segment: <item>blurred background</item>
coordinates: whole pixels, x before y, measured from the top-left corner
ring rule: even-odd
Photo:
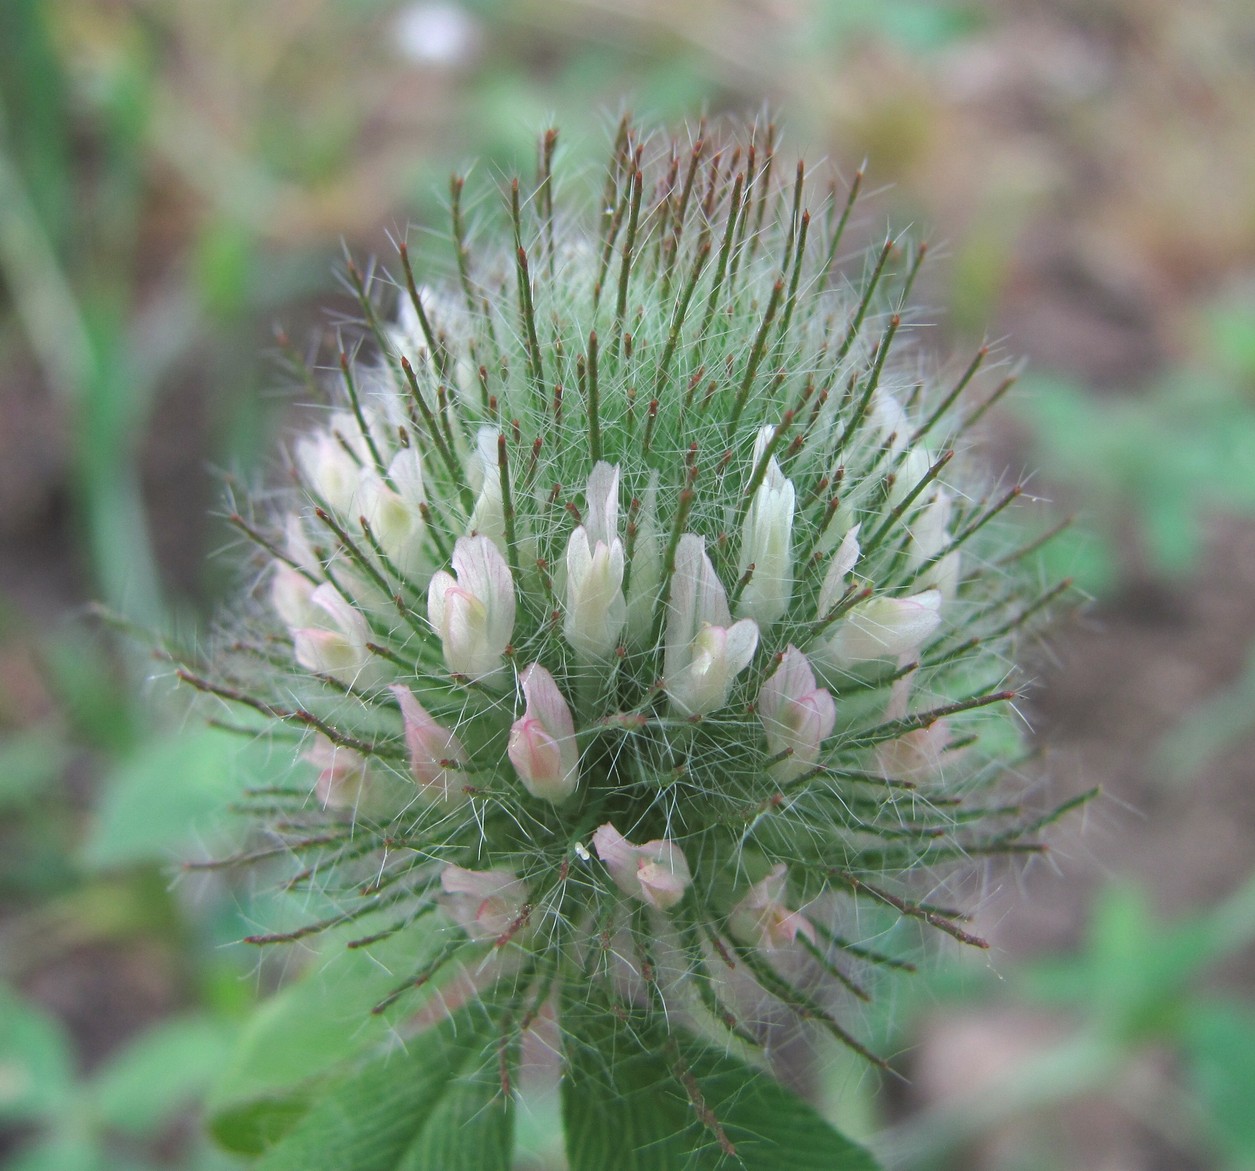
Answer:
[[[457,0],[2,0],[0,37],[0,1165],[25,1171],[238,1167],[203,1139],[195,1109],[269,978],[238,940],[256,922],[244,890],[177,876],[229,801],[232,743],[182,716],[143,649],[108,637],[86,615],[95,600],[148,627],[201,632],[234,581],[222,501],[233,479],[264,479],[294,393],[275,346],[275,325],[311,354],[351,304],[336,273],[344,252],[385,257],[408,224],[438,223],[451,169],[531,169],[536,132],[556,123],[570,164],[597,160],[622,109],[671,126],[705,113],[778,113],[792,149],[849,177],[865,158],[873,195],[858,212],[867,240],[909,226],[935,253],[918,287],[936,322],[929,348],[960,361],[986,338],[1028,362],[1021,386],[988,421],[990,474],[1022,475],[1076,525],[1046,549],[1056,574],[1074,576],[1089,603],[1036,649],[1026,716],[1048,750],[1040,782],[1059,800],[1100,783],[1105,796],[1055,830],[1051,855],[1018,872],[991,869],[976,928],[995,943],[988,957],[944,953],[928,977],[897,982],[862,1026],[881,1038],[907,1080],[887,1087],[840,1054],[824,1064],[826,1108],[896,1168],[1043,1171],[1255,1168],[1255,206],[1255,9],[1247,0]]]

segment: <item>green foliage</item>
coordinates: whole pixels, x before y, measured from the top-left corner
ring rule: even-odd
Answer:
[[[96,868],[155,861],[166,865],[186,857],[194,843],[217,839],[220,843],[230,833],[232,821],[231,804],[244,786],[290,770],[291,760],[279,750],[210,728],[180,732],[146,742],[119,762],[106,784],[104,798],[83,853],[85,863]]]
[[[1247,1168],[1255,1158],[1255,1133],[1249,1113],[1253,1019],[1249,1007],[1208,989],[1218,965],[1255,942],[1255,879],[1250,879],[1221,904],[1167,925],[1152,912],[1142,891],[1116,883],[1103,891],[1094,906],[1084,944],[1075,954],[1051,956],[1001,974],[997,982],[970,972],[941,1003],[990,1002],[1058,1013],[1072,1025],[1059,1041],[1036,1052],[995,1085],[982,1085],[976,1093],[960,1094],[901,1129],[891,1147],[907,1166],[932,1166],[935,1159],[1011,1121],[1043,1113],[1085,1097],[1117,1094],[1125,1072],[1148,1049],[1165,1049],[1177,1055],[1185,1071],[1171,1101],[1175,1110],[1195,1117],[1201,1143],[1225,1153],[1233,1168]]]
[[[786,1165],[793,1171],[875,1171],[876,1165],[868,1153],[841,1135],[805,1102],[779,1085],[769,1073],[752,1067],[696,1039],[672,1034],[645,1019],[621,1022],[614,1015],[569,1002],[564,1013],[567,1071],[562,1087],[569,1171],[691,1171],[715,1167],[771,1171]]]
[[[5,1168],[15,1171],[138,1171],[149,1165],[127,1149],[127,1144],[158,1137],[193,1107],[220,1069],[234,1028],[229,1023],[201,1014],[169,1019],[139,1037],[88,1078],[79,1078],[66,1032],[46,1014],[0,984],[0,1123],[26,1123],[35,1137]],[[223,1171],[237,1164],[203,1144],[196,1145],[185,1165],[185,1171]]]
[[[218,1075],[229,1050],[233,1030],[205,1013],[168,1019],[142,1035],[101,1070],[93,1080],[91,1090],[96,1117],[104,1125],[124,1134],[141,1135],[155,1133],[164,1122],[198,1103]]]
[[[369,1011],[394,985],[396,978],[381,962],[359,951],[343,952],[341,940],[326,948],[333,960],[315,965],[311,971],[263,1003],[250,1017],[228,1062],[223,1065],[208,1104],[213,1135],[226,1149],[255,1155],[270,1146],[299,1119],[332,1069],[354,1058],[387,1035],[387,1022]]]
[[[503,1095],[497,1063],[484,1064],[485,1054],[491,1052],[499,1025],[479,1005],[330,1084],[293,1128],[257,1162],[257,1171],[307,1171],[312,1167],[351,1167],[358,1171],[422,1171],[437,1167],[451,1171],[505,1171],[509,1170],[513,1115],[512,1099]]]
[[[1207,517],[1216,513],[1255,515],[1255,403],[1240,383],[1193,364],[1176,370],[1141,394],[1101,397],[1059,377],[1035,376],[1025,380],[1025,393],[1016,398],[1017,410],[1030,426],[1039,461],[1057,482],[1068,484],[1072,502],[1082,504],[1082,520],[1105,533],[1106,544],[1079,551],[1076,543],[1053,542],[1046,552],[1052,568],[1073,574],[1083,588],[1104,593],[1120,576],[1114,538],[1126,518],[1131,518],[1140,547],[1152,568],[1168,576],[1182,576],[1198,562]]]

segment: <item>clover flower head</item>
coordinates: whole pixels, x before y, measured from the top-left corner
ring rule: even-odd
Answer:
[[[968,448],[967,427],[1006,386],[984,382],[985,350],[954,380],[913,352],[908,293],[924,253],[891,238],[867,257],[842,240],[857,190],[815,189],[804,167],[786,168],[772,129],[754,127],[740,143],[703,129],[688,137],[646,136],[626,120],[584,216],[576,178],[559,178],[553,136],[546,136],[536,187],[515,180],[501,196],[499,222],[467,230],[460,178],[453,182],[449,257],[399,255],[389,281],[349,268],[360,297],[365,345],[342,357],[332,412],[294,445],[291,492],[234,519],[259,549],[259,594],[211,668],[186,663],[182,678],[248,718],[247,729],[305,735],[305,790],[257,798],[258,812],[299,870],[291,886],[316,881],[355,948],[411,945],[416,968],[381,1005],[402,1030],[436,1018],[442,988],[450,1003],[475,997],[515,1033],[544,1011],[569,1037],[585,1014],[645,1015],[665,1027],[766,1045],[773,1016],[789,1012],[876,1060],[843,1021],[850,988],[900,963],[901,921],[979,945],[954,913],[920,897],[971,856],[1035,850],[1037,827],[986,796],[1019,750],[1008,673],[1017,641],[1060,589],[1035,594],[1017,524],[1021,490],[992,488],[954,451]],[[760,1019],[736,1008],[771,1003]]]

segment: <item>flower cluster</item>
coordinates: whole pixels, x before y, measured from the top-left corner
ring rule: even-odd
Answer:
[[[1008,713],[1011,641],[1058,589],[1027,596],[1007,518],[1019,487],[988,494],[950,463],[960,436],[1010,381],[979,391],[984,350],[956,380],[937,385],[899,355],[911,322],[903,305],[924,253],[895,243],[846,259],[840,246],[858,188],[824,190],[812,215],[804,167],[784,181],[770,130],[721,148],[703,131],[686,140],[647,139],[623,123],[590,224],[558,205],[553,136],[546,136],[534,191],[514,182],[503,203],[510,248],[475,256],[463,220],[461,179],[452,184],[451,277],[422,286],[401,249],[392,311],[384,282],[353,269],[370,357],[341,355],[336,406],[293,450],[294,490],[268,513],[233,518],[264,553],[267,596],[248,633],[211,668],[185,667],[186,681],[274,727],[298,728],[315,771],[305,789],[262,797],[283,853],[299,859],[296,879],[335,901],[330,917],[307,928],[362,924],[355,947],[407,934],[445,939],[381,1006],[418,1009],[421,989],[464,988],[525,1021],[567,989],[594,1003],[644,1005],[698,1033],[725,1030],[757,1045],[772,1003],[820,1024],[870,1058],[839,1015],[876,966],[899,966],[898,924],[924,923],[974,945],[957,912],[917,900],[912,875],[976,855],[1034,850],[1037,825],[982,797],[1020,750]]]

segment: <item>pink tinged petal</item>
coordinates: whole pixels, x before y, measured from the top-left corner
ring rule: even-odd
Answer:
[[[315,609],[314,621],[320,623],[293,631],[295,658],[300,665],[311,671],[329,675],[346,684],[373,681],[375,665],[365,643],[369,642],[369,629],[364,616],[349,603],[327,582],[313,589],[308,600]]]
[[[785,652],[777,669],[764,683],[758,699],[757,710],[764,728],[769,755],[776,756],[787,751],[791,754],[770,766],[771,775],[782,784],[794,780],[810,770],[818,760],[823,741],[830,735],[835,724],[835,704],[828,690],[816,686],[814,675],[806,656],[791,644]]]
[[[444,910],[473,940],[494,942],[506,939],[517,939],[531,928],[524,920],[529,892],[527,885],[512,872],[504,869],[474,871],[450,864],[441,871],[442,896],[439,901]]]
[[[467,800],[466,788],[472,783],[469,774],[456,766],[468,759],[465,749],[455,734],[438,723],[423,707],[408,688],[395,684],[391,689],[398,701],[402,713],[411,773],[425,798],[432,802],[455,804]]]
[[[848,576],[857,563],[861,551],[857,536],[861,525],[855,525],[848,531],[831,559],[820,590],[817,607],[817,618],[821,619],[828,614],[844,595]]]
[[[914,730],[896,739],[883,744],[877,750],[877,763],[880,774],[886,778],[918,782],[932,779],[940,772],[942,755],[951,741],[951,733],[947,720],[940,719],[927,727]]]
[[[934,588],[903,599],[887,597],[874,598],[853,607],[827,645],[827,655],[838,663],[850,663],[895,657],[913,652],[922,646],[940,625],[941,593]]]
[[[611,823],[605,823],[593,835],[593,845],[616,885],[622,892],[658,910],[668,910],[680,902],[692,881],[687,861],[679,847],[667,839],[656,840],[637,846],[625,839]]]
[[[639,897],[648,905],[663,911],[671,909],[681,901],[692,880],[686,866],[680,867],[673,856],[667,863],[643,860],[638,864],[637,879],[639,886]],[[684,863],[684,859],[680,854],[678,862]]]
[[[512,725],[507,753],[525,787],[534,796],[556,803],[566,800],[577,788],[579,776],[579,752],[570,710],[551,674],[539,664],[531,664],[520,677],[526,704],[525,713]]]
[[[351,808],[356,802],[366,779],[367,760],[354,751],[334,744],[325,736],[318,734],[302,758],[320,770],[315,789],[316,795],[325,808]]]
[[[729,914],[729,930],[735,937],[748,944],[770,950],[781,950],[794,944],[800,934],[814,944],[816,939],[815,929],[806,916],[788,907],[784,901],[787,885],[787,869],[784,864],[777,864],[765,878],[754,884]]]

